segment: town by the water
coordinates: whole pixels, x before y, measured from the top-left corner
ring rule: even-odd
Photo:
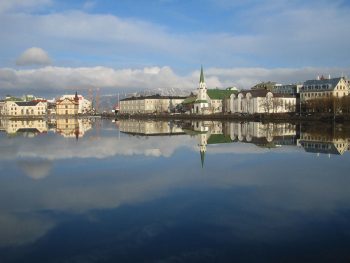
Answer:
[[[350,80],[344,76],[334,77],[321,75],[314,79],[301,81],[293,84],[282,84],[271,81],[259,83],[249,89],[239,90],[235,87],[221,88],[207,88],[204,71],[202,66],[200,73],[198,87],[187,96],[179,95],[164,95],[156,94],[148,95],[132,94],[116,100],[113,106],[102,111],[99,106],[99,97],[91,95],[87,98],[77,92],[50,99],[31,95],[25,95],[18,97],[8,95],[0,101],[0,116],[14,118],[58,117],[71,116],[94,116],[103,114],[107,116],[125,117],[156,116],[171,116],[192,118],[201,117],[207,117],[246,118],[257,116],[269,116],[276,119],[282,118],[286,120],[293,119],[297,116],[301,118],[307,118],[343,120],[348,120],[350,112],[350,98],[349,94]]]

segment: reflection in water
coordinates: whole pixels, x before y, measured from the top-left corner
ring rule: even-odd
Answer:
[[[349,260],[350,226],[349,158],[348,147],[349,134],[347,125],[317,127],[281,123],[194,121],[176,122],[120,120],[113,124],[110,120],[62,119],[38,122],[15,120],[1,120],[0,155],[0,262],[247,262],[345,262]],[[316,158],[316,153],[338,154],[333,158]],[[24,136],[12,136],[23,132],[19,129],[27,129]]]

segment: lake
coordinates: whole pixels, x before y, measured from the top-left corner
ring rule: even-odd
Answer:
[[[350,262],[350,156],[349,151],[350,133],[347,125],[273,123],[194,121],[178,122],[93,119],[22,120],[0,119],[0,262]]]

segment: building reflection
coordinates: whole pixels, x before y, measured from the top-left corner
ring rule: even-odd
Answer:
[[[59,119],[51,119],[47,120],[43,119],[10,119],[0,119],[0,131],[4,132],[10,136],[18,136],[22,135],[26,137],[34,137],[41,134],[45,134],[51,131],[61,135],[66,138],[79,138],[83,137],[86,132],[92,128],[92,120],[90,119],[65,118]]]
[[[153,136],[172,135],[181,135],[185,134],[181,126],[174,122],[159,121],[139,120],[128,119],[126,120],[121,120],[117,122],[117,127],[119,128],[120,132],[133,135]]]
[[[307,152],[319,154],[325,154],[332,155],[330,154],[339,155],[343,155],[349,148],[349,138],[344,137],[340,137],[336,135],[323,132],[313,132],[308,131],[304,132],[301,132],[300,137],[300,141],[299,139],[298,144]]]
[[[86,132],[92,128],[92,120],[90,119],[65,118],[59,118],[57,119],[56,120],[56,132],[66,138],[76,138],[76,139],[80,138],[84,136]]]
[[[33,137],[39,134],[47,133],[48,131],[48,122],[42,119],[0,119],[0,130],[6,133],[11,136],[20,135],[22,135],[28,137]]]

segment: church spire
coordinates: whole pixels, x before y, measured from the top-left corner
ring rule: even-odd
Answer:
[[[204,167],[205,153],[205,151],[200,151],[201,162],[202,168]]]
[[[201,66],[200,80],[199,83],[204,83],[204,79],[203,66]]]

